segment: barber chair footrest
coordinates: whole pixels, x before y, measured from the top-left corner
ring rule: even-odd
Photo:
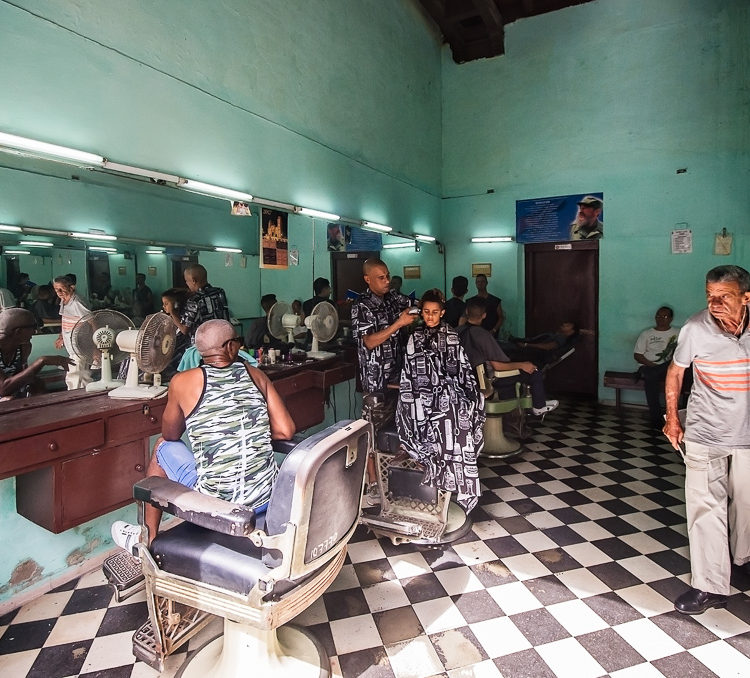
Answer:
[[[105,559],[102,568],[104,574],[108,582],[114,589],[116,602],[120,602],[137,593],[145,588],[145,580],[142,569],[141,561],[123,550]]]
[[[177,674],[178,678],[245,678],[249,675],[279,678],[327,678],[330,674],[330,663],[326,652],[318,640],[306,629],[289,624],[274,630],[260,630],[245,624],[225,620],[224,633],[206,643],[185,663]]]

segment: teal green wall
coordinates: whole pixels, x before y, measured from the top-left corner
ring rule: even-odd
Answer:
[[[506,55],[457,66],[443,50],[443,234],[448,254],[448,277],[470,273],[470,262],[489,261],[494,264],[490,287],[510,310],[513,327],[523,329],[523,249],[518,245],[469,246],[469,236],[514,233],[515,200],[593,191],[604,191],[606,228],[600,254],[600,369],[633,369],[632,348],[639,331],[651,324],[656,307],[667,302],[675,307],[677,324],[703,305],[703,275],[710,267],[727,262],[748,266],[750,135],[750,27],[748,2],[741,0],[600,0],[505,26]],[[670,255],[669,231],[686,221],[695,235],[692,255]],[[735,235],[732,257],[713,256],[713,235],[724,227]],[[599,397],[613,399],[612,390],[601,388]]]
[[[254,195],[387,224],[405,232],[438,233],[440,217],[441,149],[440,47],[416,6],[397,0],[293,0],[282,2],[259,0],[136,0],[126,3],[109,0],[24,1],[0,4],[0,130],[103,154],[111,160],[247,191]],[[0,222],[73,230],[99,229],[129,237],[238,247],[257,254],[257,222],[228,216],[225,202],[193,198],[174,189],[137,183],[76,181],[64,176],[45,177],[0,171]],[[0,533],[16,546],[0,555],[0,601],[65,571],[68,556],[78,549],[94,555],[111,546],[107,527],[116,516],[107,516],[61,535],[51,535],[16,515],[13,479],[0,482]],[[257,257],[249,256],[243,270],[236,254],[227,268],[223,254],[200,253],[214,284],[226,286],[232,311],[238,317],[259,315],[258,295],[266,289],[283,298],[310,297],[312,277],[330,273],[322,223],[294,215],[290,219],[290,244],[300,250],[300,266],[286,272],[257,270]],[[40,579],[3,585],[23,559],[32,558],[41,568]],[[167,281],[164,257],[149,258],[137,251],[140,271],[157,265],[157,281],[146,280],[157,295]]]

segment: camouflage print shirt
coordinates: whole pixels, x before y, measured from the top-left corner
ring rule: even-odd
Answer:
[[[268,501],[277,472],[271,444],[270,422],[266,400],[248,373],[244,363],[236,362],[224,368],[205,365],[201,366],[204,374],[204,390],[201,399],[186,420],[186,429],[196,461],[198,479],[195,489],[206,494],[254,508]]]
[[[409,298],[393,290],[388,291],[382,298],[374,294],[368,288],[352,306],[352,333],[357,344],[359,371],[363,393],[384,392],[388,384],[398,384],[403,362],[403,353],[408,331],[404,328],[390,337],[382,344],[372,349],[367,349],[364,344],[364,336],[383,330],[395,322],[402,311],[410,306]]]

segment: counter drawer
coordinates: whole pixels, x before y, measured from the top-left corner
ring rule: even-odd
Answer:
[[[110,417],[107,422],[107,438],[108,442],[140,438],[150,435],[161,433],[162,417],[165,409],[166,403],[162,401],[157,404],[145,402],[139,410]]]
[[[96,447],[102,446],[105,440],[103,420],[99,420],[60,429],[15,440],[0,444],[0,476],[12,470],[14,476],[19,470],[31,469],[48,462]]]

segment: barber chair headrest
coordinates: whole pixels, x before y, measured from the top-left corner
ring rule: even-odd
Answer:
[[[396,454],[399,452],[400,445],[400,441],[394,420],[389,427],[381,428],[378,433],[376,447],[380,452]]]

